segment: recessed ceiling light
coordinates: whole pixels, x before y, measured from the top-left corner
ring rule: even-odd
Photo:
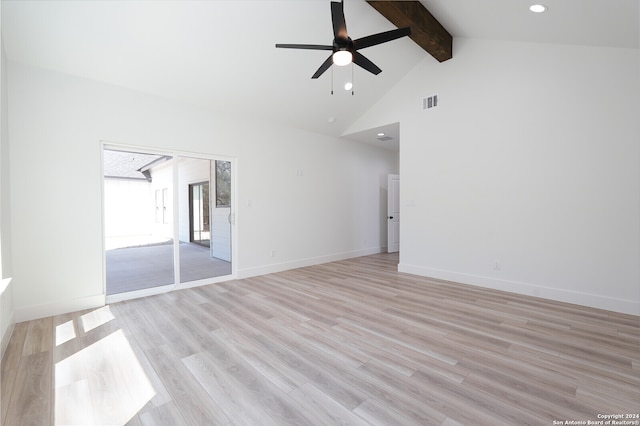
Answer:
[[[349,82],[347,82],[346,84],[345,82],[344,89],[347,91],[352,89],[353,87],[353,83]]]
[[[385,133],[381,132],[376,134],[378,135],[376,136],[380,137],[385,136]]]
[[[536,13],[541,13],[547,11],[548,9],[545,5],[539,4],[534,4],[529,7],[529,9],[530,11]]]

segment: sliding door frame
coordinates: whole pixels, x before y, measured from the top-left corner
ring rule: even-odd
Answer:
[[[136,145],[131,145],[101,140],[100,144],[102,188],[102,239],[103,269],[102,273],[103,279],[103,293],[106,298],[106,303],[110,303],[183,289],[237,279],[237,262],[239,250],[237,237],[238,229],[236,214],[238,202],[237,189],[238,176],[237,159],[233,157],[176,150],[166,150]],[[105,204],[104,163],[103,154],[105,149],[136,152],[158,155],[172,156],[173,206],[173,218],[172,223],[174,280],[173,284],[111,295],[107,295],[106,282],[106,255],[105,232]],[[231,213],[230,217],[231,241],[231,274],[182,283],[180,279],[179,216],[179,199],[177,195],[179,190],[179,158],[189,158],[213,161],[227,161],[231,163]]]

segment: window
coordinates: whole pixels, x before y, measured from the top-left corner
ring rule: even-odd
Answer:
[[[229,207],[231,204],[231,163],[228,161],[220,161],[216,160],[216,207]]]

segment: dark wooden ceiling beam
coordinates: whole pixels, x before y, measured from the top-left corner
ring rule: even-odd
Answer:
[[[431,55],[440,62],[442,62],[452,58],[452,36],[448,32],[426,8],[418,1],[371,1],[367,0],[368,3],[395,25],[400,28],[405,27],[411,27],[411,33],[410,38]]]

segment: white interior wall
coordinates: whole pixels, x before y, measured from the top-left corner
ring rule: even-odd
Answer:
[[[101,211],[101,141],[169,151],[175,150],[236,158],[238,208],[235,212],[239,252],[234,261],[240,277],[247,276],[340,258],[377,252],[386,245],[385,214],[381,211],[384,175],[397,172],[398,155],[356,143],[275,125],[246,117],[232,117],[49,71],[10,63],[9,91],[18,95],[9,98],[9,138],[11,145],[11,211],[14,215],[13,228],[13,257],[16,318],[22,320],[104,304]],[[37,198],[33,196],[34,188],[39,189]]]
[[[0,40],[0,78],[1,82],[0,89],[0,141],[1,145],[0,154],[0,246],[1,259],[0,268],[2,278],[6,278],[12,276],[11,235],[10,188],[9,184],[10,168],[8,125],[8,99],[7,76],[7,58],[1,38]]]
[[[454,58],[441,64],[428,57],[347,131],[352,132],[400,120],[401,222],[400,270],[412,273],[635,314],[640,314],[640,71],[638,50],[454,39]],[[420,105],[423,97],[439,94],[439,107],[423,111]]]
[[[0,161],[0,291],[0,359],[7,346],[13,329],[14,319],[13,283],[11,278],[13,274],[12,267],[11,239],[12,235],[11,226],[10,192],[9,181],[10,173],[8,127],[8,114],[7,101],[8,97],[7,84],[7,61],[3,43],[0,38]]]

